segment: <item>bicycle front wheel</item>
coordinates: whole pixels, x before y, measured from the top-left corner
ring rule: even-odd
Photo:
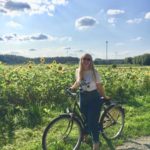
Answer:
[[[102,134],[104,138],[109,139],[115,139],[120,136],[121,133],[123,129],[124,125],[124,113],[123,109],[119,106],[111,106],[105,110],[101,118],[100,122],[102,129]]]
[[[62,115],[55,119],[51,122],[49,124],[46,128],[43,134],[42,143],[43,150],[77,150],[79,147],[81,142],[82,132],[81,134],[82,130],[80,124],[77,119],[74,118],[67,114],[63,115]]]

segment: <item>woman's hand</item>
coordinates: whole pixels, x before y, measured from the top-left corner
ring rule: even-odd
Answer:
[[[108,96],[104,96],[104,100],[110,100],[112,98]]]
[[[72,86],[70,87],[69,88],[70,91],[74,91],[76,89]]]
[[[109,100],[112,99],[108,96],[102,96],[101,99],[105,100]]]
[[[75,83],[69,88],[72,90],[74,90],[78,88],[79,86],[79,84],[76,80]]]

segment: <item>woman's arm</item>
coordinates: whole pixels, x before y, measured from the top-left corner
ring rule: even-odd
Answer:
[[[96,83],[97,89],[101,96],[105,98],[103,99],[111,99],[109,97],[105,95],[105,91],[103,85],[100,83]]]
[[[73,91],[74,90],[78,88],[80,84],[79,77],[79,69],[76,69],[75,76],[76,76],[76,80],[72,86],[70,87]]]
[[[79,83],[80,82],[76,81],[75,82],[70,88],[73,90],[77,89],[79,87]]]

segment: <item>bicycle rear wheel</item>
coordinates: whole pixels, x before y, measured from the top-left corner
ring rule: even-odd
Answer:
[[[82,130],[80,124],[77,119],[74,118],[67,114],[66,114],[58,117],[51,122],[49,124],[46,128],[43,134],[42,140],[42,144],[43,150],[77,150],[79,147],[81,142],[82,132],[81,134]]]
[[[115,139],[120,136],[121,133],[123,129],[124,125],[124,113],[123,109],[119,106],[111,106],[107,108],[104,112],[101,118],[100,122],[102,130],[102,134],[104,138],[109,139]]]

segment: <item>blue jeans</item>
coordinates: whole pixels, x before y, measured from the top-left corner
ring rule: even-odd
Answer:
[[[101,102],[100,96],[97,90],[93,90],[95,91],[86,92],[88,91],[84,92],[86,91],[82,92],[80,92],[80,107],[81,111],[84,115],[85,117],[85,121],[87,125],[86,130],[85,132],[89,133],[92,137],[93,143],[95,143],[99,142],[99,126],[98,122],[100,114],[101,106],[102,103]]]

